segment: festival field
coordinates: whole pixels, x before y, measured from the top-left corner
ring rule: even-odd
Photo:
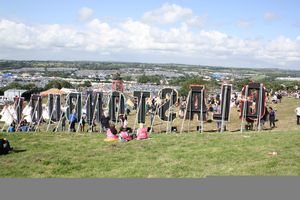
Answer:
[[[231,121],[227,126],[229,131],[222,133],[215,133],[215,123],[205,123],[205,132],[202,134],[194,132],[194,133],[173,134],[157,133],[159,129],[159,122],[155,128],[156,132],[152,134],[150,139],[143,141],[131,141],[126,143],[114,142],[103,142],[104,135],[95,133],[47,133],[43,132],[31,133],[19,133],[9,134],[1,133],[0,137],[6,136],[16,151],[0,158],[0,177],[32,177],[36,178],[45,177],[141,177],[149,178],[172,177],[196,177],[237,175],[276,176],[300,175],[300,128],[296,124],[296,119],[294,110],[299,103],[297,99],[285,97],[281,104],[269,104],[277,110],[277,128],[269,131],[267,123],[266,130],[259,132],[251,131],[242,133],[238,131],[241,122],[238,118],[238,113],[234,107],[231,113]],[[191,130],[195,130],[196,122],[191,124]],[[181,120],[176,120],[174,124],[179,127]]]
[[[201,135],[197,133],[177,135],[168,135],[164,134],[152,135],[151,139],[144,141],[133,141],[126,143],[108,143],[103,141],[103,135],[77,134],[51,134],[47,133],[9,135],[8,137],[19,152],[14,152],[6,156],[0,156],[1,177],[32,177],[36,178],[47,177],[143,177],[148,178],[169,177],[195,177],[238,175],[277,176],[300,175],[300,133],[295,131],[288,132],[270,132],[241,134],[237,133],[228,133],[224,134],[208,133]],[[268,155],[269,152],[277,152],[277,155]]]

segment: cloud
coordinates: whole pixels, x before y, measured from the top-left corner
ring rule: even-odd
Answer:
[[[93,13],[93,10],[90,8],[86,7],[82,7],[79,11],[78,16],[79,16],[79,20],[81,21],[85,21],[89,20]]]
[[[233,65],[271,67],[277,66],[286,67],[299,67],[300,61],[300,35],[295,38],[290,38],[281,36],[269,41],[261,39],[244,39],[215,30],[193,29],[190,24],[196,23],[199,20],[193,15],[188,17],[178,14],[179,17],[167,17],[166,22],[185,20],[178,23],[174,24],[168,28],[146,22],[144,18],[139,20],[129,18],[118,23],[109,23],[96,18],[88,20],[81,26],[74,27],[65,25],[53,24],[28,24],[0,18],[0,59],[46,59],[50,58],[57,59],[75,59],[116,60],[121,59],[125,61],[154,62],[177,62],[193,64],[202,64],[234,66]],[[240,25],[247,27],[249,23],[241,22]],[[177,6],[168,4],[166,7],[170,6],[180,10]]]
[[[204,23],[206,20],[207,16],[198,16],[193,13],[192,9],[179,6],[180,5],[165,3],[160,7],[156,9],[147,12],[143,14],[142,20],[143,22],[151,24],[173,24],[178,22],[185,23],[190,26],[201,27]]]
[[[184,18],[186,18],[193,15],[193,14],[192,10],[188,8],[184,8],[178,5],[174,4],[164,3],[160,8],[150,11],[149,11],[144,14],[142,19],[146,22],[155,23],[164,23],[162,24],[174,23]]]
[[[240,28],[247,29],[252,27],[252,22],[248,20],[245,20],[241,19],[237,21],[236,25]]]
[[[264,20],[268,22],[272,22],[278,20],[280,18],[278,14],[274,12],[266,12],[264,15]]]

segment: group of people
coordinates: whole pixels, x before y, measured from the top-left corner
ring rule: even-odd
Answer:
[[[69,130],[76,133],[77,129],[81,132],[88,131],[98,131],[95,128],[98,120],[100,122],[101,128],[103,132],[107,133],[108,130],[114,135],[123,135],[126,141],[131,139],[129,138],[134,138],[134,134],[128,129],[128,121],[127,117],[131,110],[127,108],[125,113],[119,116],[118,120],[121,128],[116,133],[114,125],[110,124],[111,120],[109,116],[108,112],[104,112],[100,119],[94,117],[91,123],[87,121],[87,117],[84,113],[79,120],[77,113],[71,113],[67,118],[65,113],[63,113],[62,119],[60,122],[61,127],[61,131],[66,131],[67,123],[69,123]],[[209,114],[217,113],[221,113],[220,94],[210,94],[206,100],[206,106],[205,108],[208,121],[212,118],[208,118]],[[7,129],[7,132],[26,132],[35,130],[36,122],[28,123],[26,119],[22,119],[20,123],[13,122]],[[273,108],[273,106],[267,106],[264,114],[260,120],[260,125],[264,126],[268,121],[270,128],[276,128],[276,124],[277,118],[276,109]],[[159,107],[162,103],[155,98],[151,98],[150,100],[146,102],[146,112],[150,119],[150,124],[152,128],[152,126]],[[271,103],[268,105],[280,103],[285,95],[283,92],[271,92],[267,95]],[[186,97],[180,97],[178,102],[176,102],[176,106],[178,106],[179,110],[179,118],[183,119],[185,111],[187,107],[187,101]],[[238,93],[233,93],[231,97],[231,106],[236,106],[239,112],[240,106],[240,102],[241,100]],[[246,129],[253,130],[255,123],[259,120],[246,119],[247,125]],[[300,125],[300,106],[295,109],[296,115],[296,120],[298,125]],[[216,123],[217,130],[220,131],[222,123],[218,120]],[[126,133],[131,134],[131,137],[126,137]],[[255,102],[253,102],[254,108],[255,106]],[[88,124],[88,129],[85,128]]]
[[[87,118],[86,114],[84,114],[82,115],[80,120],[79,121],[76,113],[73,113],[69,115],[69,119],[70,129],[71,132],[75,132],[77,131],[76,126],[77,121],[79,124],[80,132],[85,132],[86,128],[85,129],[87,122]],[[107,112],[106,112],[101,116],[100,121],[101,127],[104,132],[108,129],[110,124],[109,125],[110,118]],[[88,131],[93,132],[98,131],[95,129],[96,125],[96,118],[95,116],[92,120],[92,121],[87,130]],[[66,127],[66,118],[64,117],[63,116],[61,124],[62,128],[62,131],[65,131]],[[121,120],[124,121],[124,119]],[[127,121],[127,116],[126,119]]]
[[[143,124],[140,124],[140,127],[135,131],[128,127],[128,123],[127,114],[120,114],[118,118],[118,121],[120,125],[120,129],[118,131],[116,128],[115,124],[111,122],[111,120],[107,111],[105,112],[104,112],[99,121],[100,121],[102,132],[106,133],[106,137],[105,141],[110,141],[119,140],[123,142],[128,141],[135,139],[140,140],[149,138],[148,137],[147,127],[146,129]],[[80,129],[81,133],[85,131],[86,117],[87,119],[86,115],[83,115],[79,121],[78,120],[76,113],[74,113],[69,115],[70,131],[76,132],[76,123],[77,121],[79,124]],[[96,125],[96,118],[94,118],[92,122],[91,131],[95,131],[94,128]],[[61,123],[63,124],[61,125],[65,127],[65,121]]]
[[[105,141],[111,141],[120,140],[120,142],[126,142],[135,139],[140,140],[147,139],[148,137],[148,131],[146,127],[143,126],[145,125],[141,123],[139,128],[136,131],[131,129],[132,128],[127,127],[127,117],[125,116],[121,116],[119,117],[120,121],[120,127],[119,131],[118,131],[113,123],[110,123],[108,128],[102,129],[105,130],[106,130],[106,137]]]
[[[13,132],[22,132],[35,131],[35,125],[37,124],[33,123],[28,123],[26,119],[24,119],[18,124],[14,121],[8,126],[7,131],[8,132],[12,133]]]

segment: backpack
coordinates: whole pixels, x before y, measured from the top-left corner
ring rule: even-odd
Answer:
[[[10,146],[9,141],[4,138],[1,138],[0,141],[0,155],[4,155],[8,154],[11,149],[12,151],[12,148]]]

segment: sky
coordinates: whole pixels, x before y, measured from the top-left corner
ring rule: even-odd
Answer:
[[[147,1],[127,0],[122,1],[82,0],[73,1],[69,0],[0,0],[0,59],[31,60],[81,60],[168,63],[237,67],[266,68],[300,69],[300,1],[294,0],[217,0],[176,0],[172,1],[156,0]]]

